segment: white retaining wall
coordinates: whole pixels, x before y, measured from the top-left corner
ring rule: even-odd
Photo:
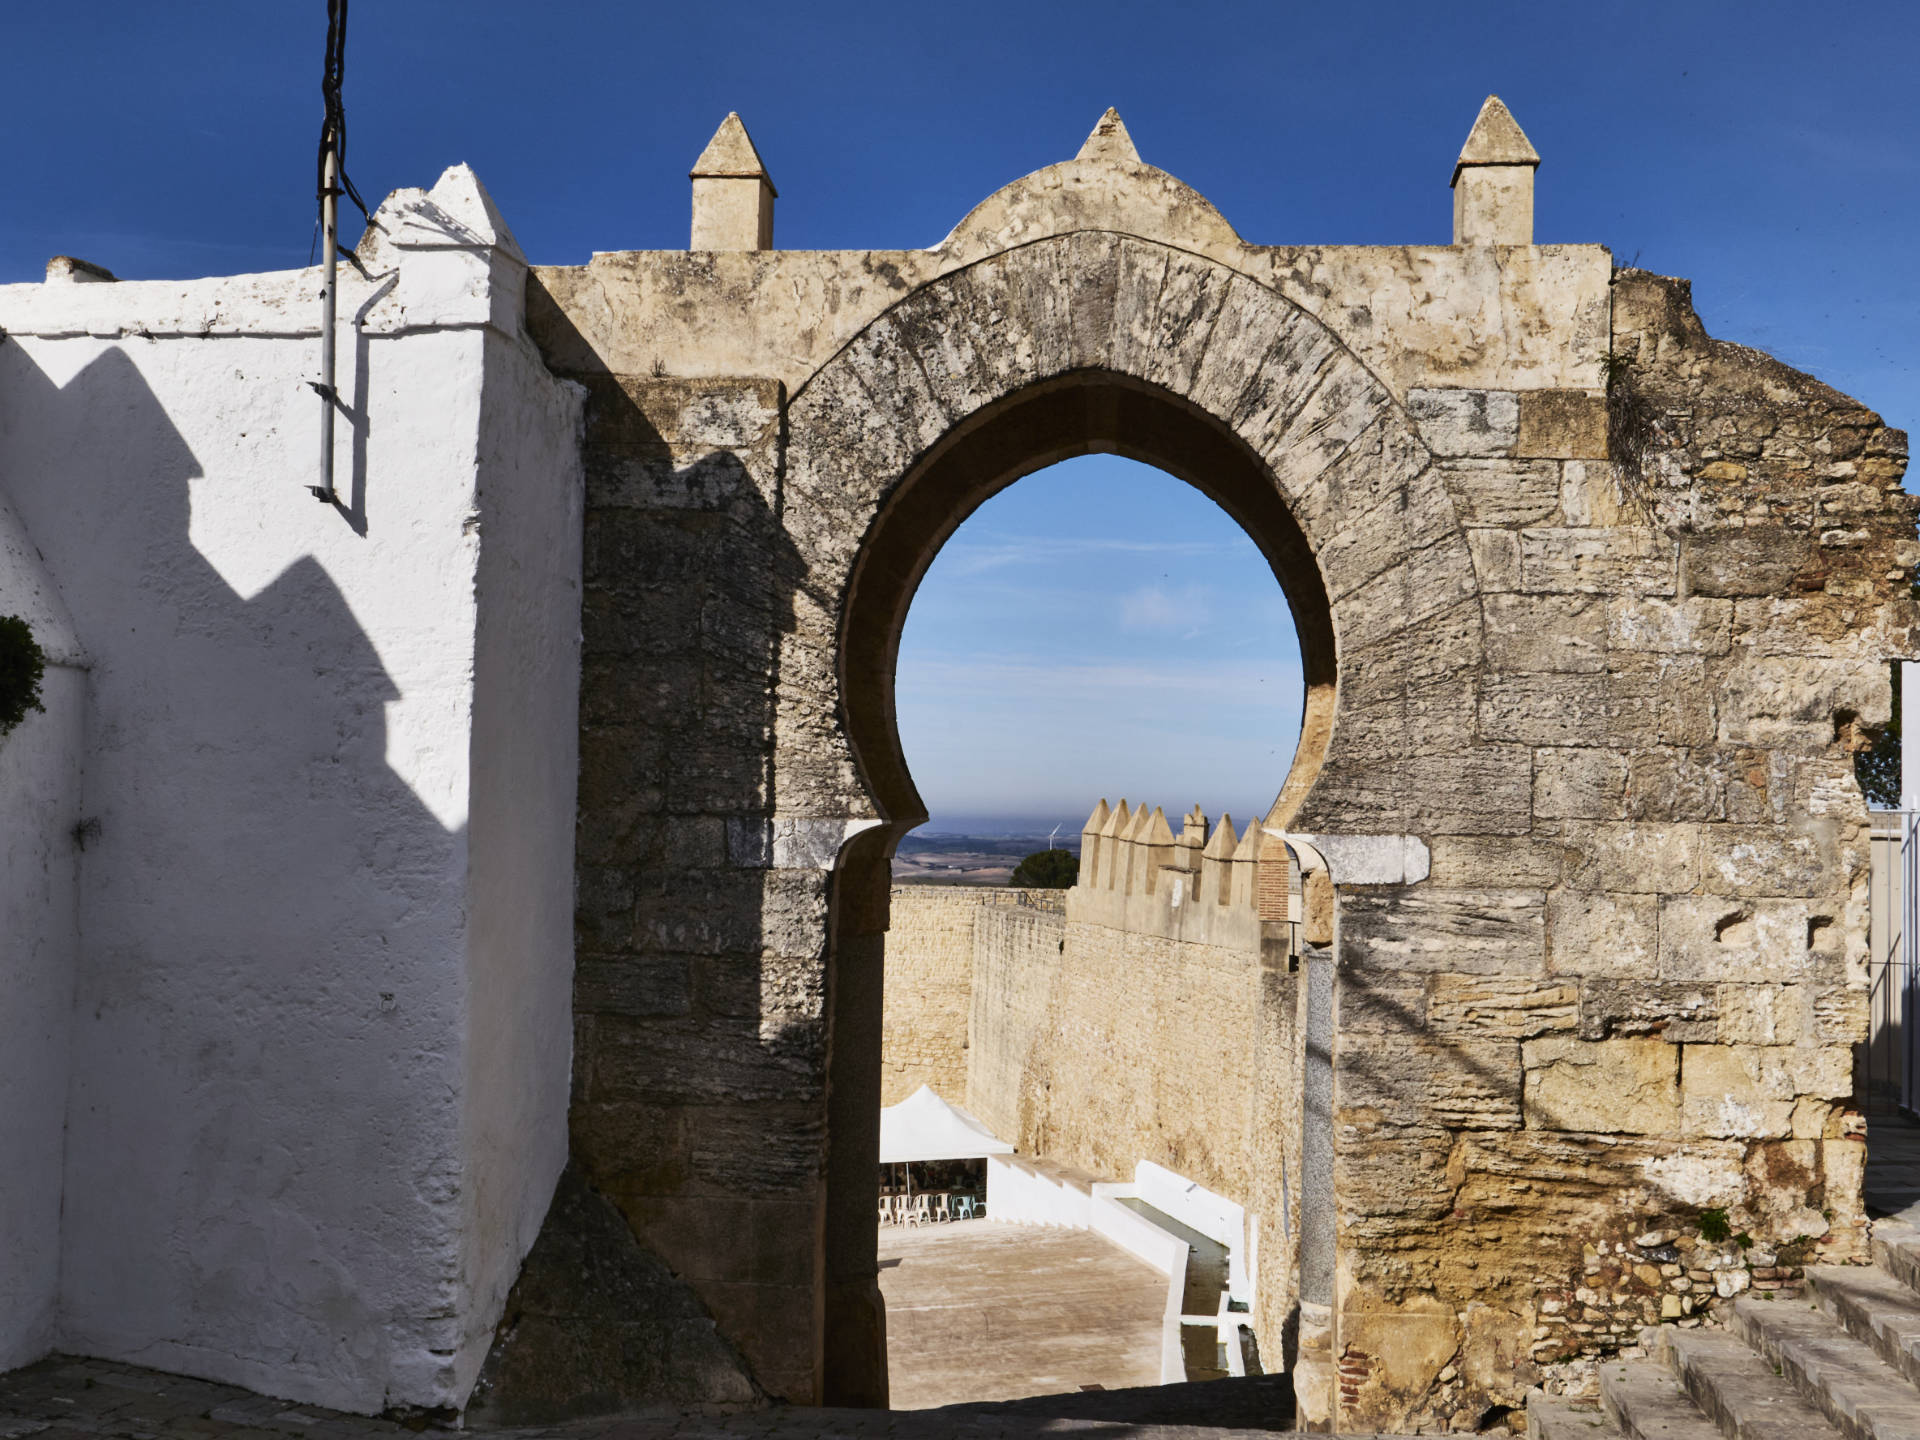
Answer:
[[[61,1186],[73,984],[78,946],[76,827],[79,820],[85,715],[84,658],[67,608],[0,487],[0,614],[26,620],[48,661],[41,689],[41,707],[0,740],[0,1371],[40,1358],[53,1342],[57,1296]]]
[[[123,1359],[352,1410],[462,1404],[565,1159],[579,605],[580,393],[548,376],[521,330],[525,261],[465,167],[388,200],[365,282],[342,267],[337,509],[305,493],[317,470],[317,270],[201,281],[0,286],[0,486],[59,585],[89,658],[82,814],[96,831],[81,858],[70,1030],[57,1304],[40,1347]]]

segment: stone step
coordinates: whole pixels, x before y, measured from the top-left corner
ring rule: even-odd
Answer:
[[[1853,1266],[1808,1266],[1806,1275],[1813,1299],[1850,1334],[1871,1347],[1880,1358],[1915,1384],[1920,1384],[1920,1294],[1885,1269]]]
[[[1657,1359],[1607,1361],[1598,1366],[1602,1406],[1620,1434],[1635,1440],[1724,1440],[1716,1425],[1702,1414],[1684,1390],[1673,1372]]]
[[[1920,1391],[1810,1300],[1771,1301],[1744,1296],[1735,1304],[1731,1328],[1776,1368],[1850,1440],[1920,1440]]]
[[[1621,1433],[1609,1417],[1589,1402],[1584,1404],[1535,1392],[1529,1395],[1526,1410],[1528,1440],[1617,1440]]]
[[[1876,1265],[1910,1288],[1920,1293],[1920,1231],[1897,1220],[1883,1219],[1873,1224],[1871,1246]]]
[[[1840,1433],[1768,1362],[1737,1337],[1721,1330],[1663,1330],[1660,1345],[1683,1389],[1706,1417],[1713,1421],[1726,1440],[1811,1440],[1815,1437],[1835,1437]]]

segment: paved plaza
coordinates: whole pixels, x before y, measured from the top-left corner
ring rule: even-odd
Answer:
[[[881,1287],[887,1303],[888,1357],[892,1405],[903,1410],[1071,1392],[1156,1385],[1160,1378],[1161,1337],[1167,1278],[1094,1232],[975,1220],[920,1227],[885,1227],[880,1232]]]

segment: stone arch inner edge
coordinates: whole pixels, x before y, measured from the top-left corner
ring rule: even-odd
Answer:
[[[1286,777],[1266,818],[1281,825],[1300,808],[1327,756],[1333,730],[1338,664],[1331,605],[1313,550],[1266,465],[1224,425],[1172,392],[1111,370],[1082,370],[1029,386],[958,425],[914,466],[881,506],[862,545],[850,579],[838,661],[847,732],[856,762],[884,819],[885,853],[927,815],[900,744],[895,713],[894,677],[903,625],[919,583],[947,540],[985,500],[1026,476],[1079,454],[1110,453],[1152,465],[1198,488],[1230,515],[1266,557],[1294,616],[1304,683],[1301,730]]]

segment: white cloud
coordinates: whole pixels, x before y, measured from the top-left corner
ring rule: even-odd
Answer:
[[[1210,590],[1207,586],[1193,585],[1171,589],[1156,584],[1134,590],[1122,599],[1120,614],[1122,629],[1175,632],[1188,636],[1196,635],[1211,620]]]

